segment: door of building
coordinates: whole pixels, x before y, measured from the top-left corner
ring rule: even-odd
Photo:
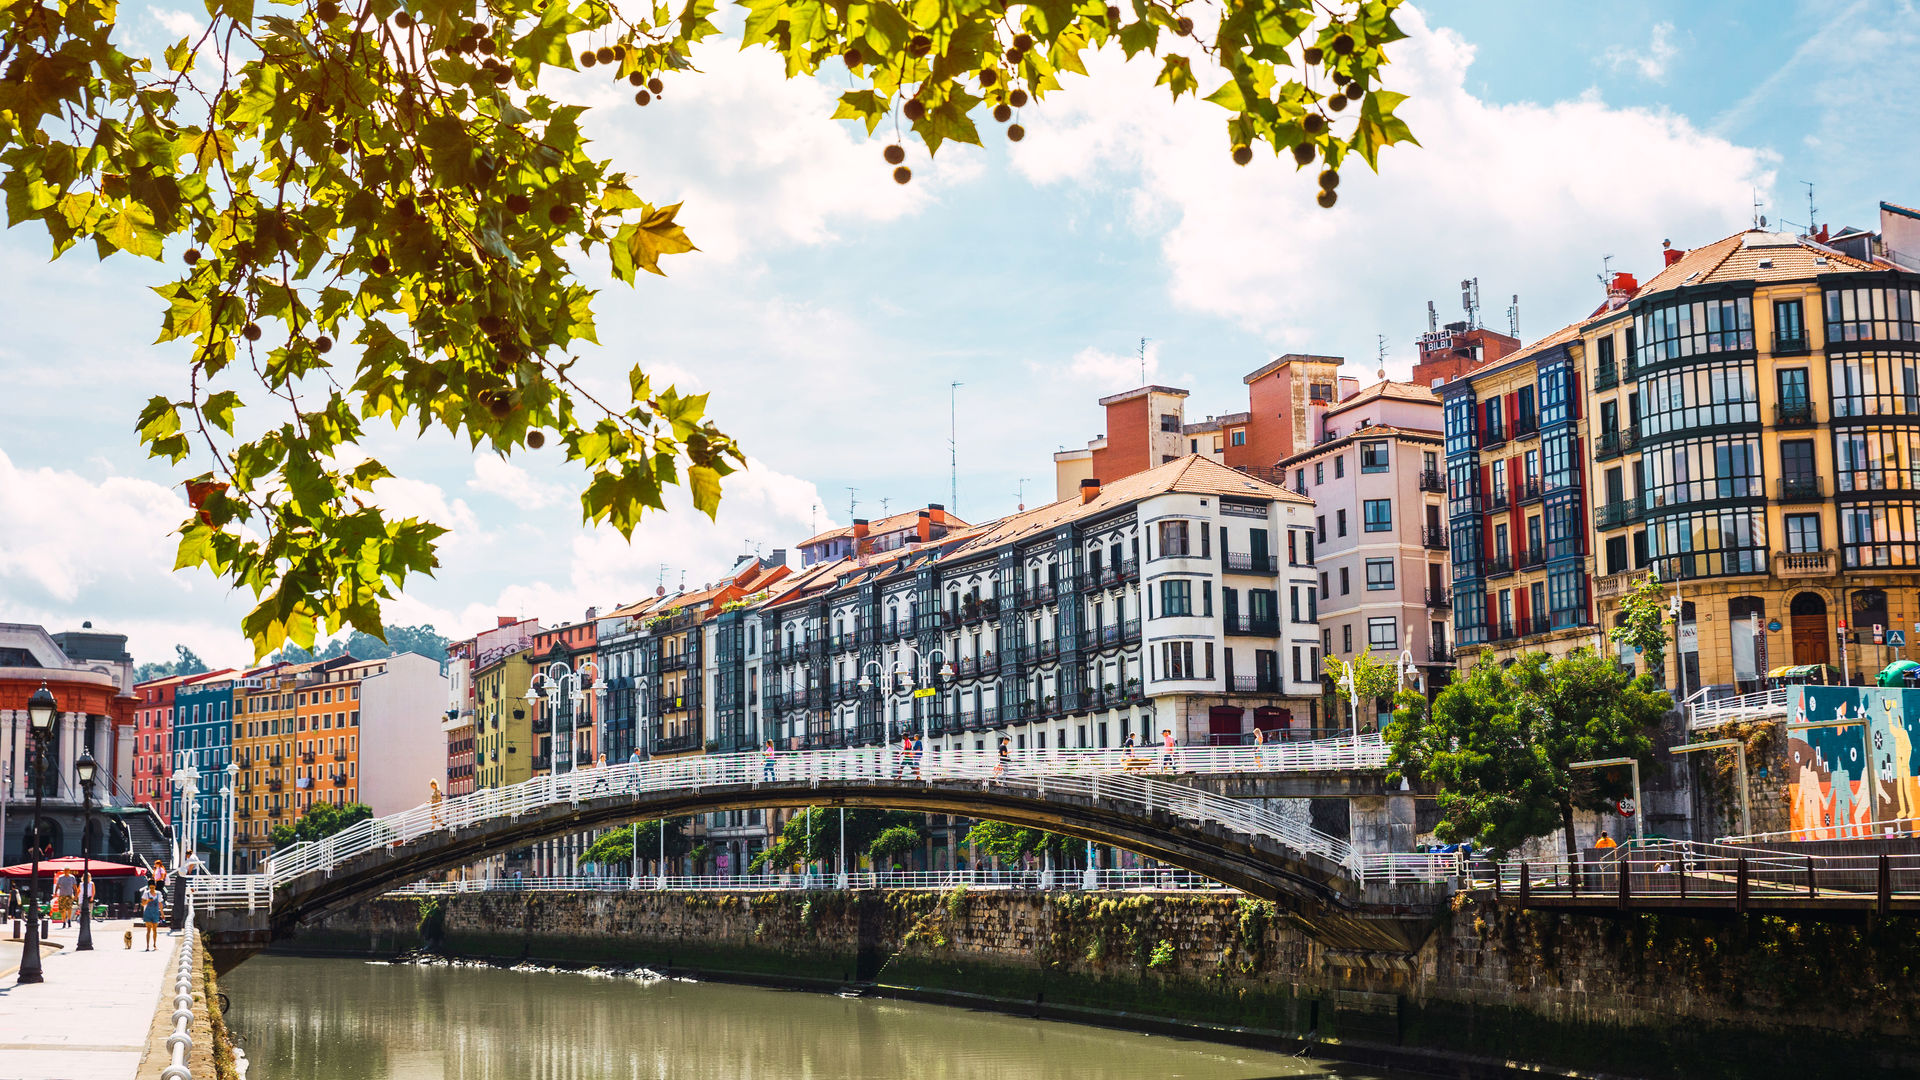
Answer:
[[[1828,626],[1825,600],[1816,593],[1804,592],[1794,596],[1790,607],[1793,659],[1796,665],[1830,663],[1831,637]]]

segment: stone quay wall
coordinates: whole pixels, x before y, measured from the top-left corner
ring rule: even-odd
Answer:
[[[1202,1036],[1280,1045],[1323,1044],[1316,1052],[1461,1076],[1503,1074],[1514,1064],[1587,1075],[1706,1078],[1920,1076],[1920,919],[1801,922],[1758,916],[1714,918],[1527,912],[1479,895],[1462,895],[1413,955],[1329,949],[1304,933],[1274,904],[1220,895],[1040,893],[960,890],[949,892],[676,893],[622,892],[465,894],[429,900],[386,898],[305,929],[277,948],[309,952],[393,955],[419,949],[465,958],[669,969],[797,987],[876,983],[889,992],[1131,1026],[1179,1025]]]

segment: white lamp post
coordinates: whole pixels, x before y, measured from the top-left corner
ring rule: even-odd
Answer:
[[[230,760],[225,769],[226,777],[226,802],[225,835],[221,861],[223,874],[231,874],[233,870],[233,855],[236,809],[236,792],[239,767],[237,761]]]
[[[938,648],[930,649],[924,657],[914,645],[902,647],[901,653],[912,656],[911,662],[904,656],[898,658],[889,666],[882,666],[879,661],[868,661],[861,677],[856,684],[862,692],[871,690],[875,684],[868,671],[879,669],[884,679],[906,674],[916,689],[937,686],[936,678],[952,678],[955,673],[953,665],[947,662],[943,651]],[[927,738],[926,719],[924,711],[921,720],[921,737],[923,741]],[[893,691],[890,682],[883,701],[891,698]],[[890,732],[885,742],[890,746]],[[936,656],[940,664],[934,668]]]
[[[568,772],[577,768],[575,745],[580,707],[586,702],[590,691],[596,701],[604,700],[605,686],[596,661],[587,658],[576,668],[564,661],[554,661],[533,676],[525,696],[526,701],[538,709],[540,701],[547,700],[549,719],[553,718],[553,694],[557,692],[566,695],[574,708],[569,709]],[[550,775],[559,773],[557,755],[552,755],[549,764]],[[550,733],[550,751],[558,746],[557,731]]]

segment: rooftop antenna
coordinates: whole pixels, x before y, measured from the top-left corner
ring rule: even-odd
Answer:
[[[678,588],[679,592],[684,593],[686,589],[686,571],[683,569],[680,576],[680,580]]]
[[[1765,227],[1765,218],[1761,211],[1763,206],[1763,202],[1756,188],[1752,188],[1752,227],[1757,230]]]
[[[1139,341],[1138,350],[1141,384],[1144,388],[1147,384],[1147,368],[1145,354],[1145,348],[1151,339],[1143,336]]]
[[[1478,327],[1478,312],[1480,307],[1479,284],[1477,278],[1461,280],[1462,303],[1467,316],[1467,329],[1472,330]]]
[[[890,499],[886,497],[882,497],[880,500],[882,507],[882,514],[883,518],[888,515]]]
[[[1437,319],[1437,314],[1434,301],[1430,300],[1427,303],[1427,312],[1428,334],[1436,333],[1438,328]]]
[[[810,531],[809,535],[817,535],[818,531],[817,526],[817,520],[818,506],[817,503],[810,506]]]
[[[1812,235],[1816,230],[1815,223],[1817,212],[1814,200],[1814,182],[1804,180],[1800,182],[1807,188],[1808,212],[1807,234]]]
[[[1604,291],[1611,288],[1611,279],[1610,262],[1613,257],[1611,254],[1603,256],[1603,271],[1598,279]]]
[[[1387,343],[1384,334],[1377,334],[1377,358],[1379,366],[1378,377],[1384,380],[1386,376],[1385,369],[1385,363],[1387,352]]]
[[[950,501],[948,512],[957,514],[957,390],[964,384],[959,381],[951,381],[950,386]]]
[[[1512,294],[1511,303],[1507,311],[1510,328],[1509,336],[1519,339],[1519,311],[1518,294]]]
[[[856,516],[857,496],[857,488],[849,486],[845,490],[849,491],[849,515],[850,521]]]
[[[1024,484],[1028,482],[1030,478],[1020,477],[1017,482],[1017,490],[1016,494],[1019,511],[1024,511]]]
[[[657,587],[664,590],[664,581],[665,575],[669,568],[667,564],[663,563],[659,565],[659,574],[657,580]]]

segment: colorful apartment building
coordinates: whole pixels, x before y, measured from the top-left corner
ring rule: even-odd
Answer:
[[[477,655],[474,662],[475,781],[477,788],[497,788],[528,780],[533,774],[536,745],[526,694],[533,673],[531,640],[525,638],[503,642]]]
[[[171,821],[173,799],[171,737],[175,696],[178,686],[192,676],[171,676],[139,684],[135,688],[135,713],[133,753],[133,798],[138,804],[150,807],[162,821]]]
[[[1314,499],[1319,631],[1325,656],[1348,660],[1368,651],[1391,663],[1406,657],[1426,673],[1421,687],[1444,684],[1454,666],[1448,632],[1452,577],[1447,561],[1447,534],[1440,401],[1431,390],[1416,383],[1384,381],[1356,393],[1323,412],[1314,447],[1277,463],[1291,488]],[[1373,726],[1392,701],[1384,699],[1362,719]]]
[[[446,741],[447,795],[469,794],[478,787],[481,756],[478,746],[479,731],[475,720],[478,698],[476,673],[479,664],[527,644],[532,634],[540,630],[538,620],[499,616],[494,627],[463,640],[450,643],[445,671],[447,682],[447,699],[442,728]]]
[[[1677,656],[1683,692],[1706,686],[1753,687],[1768,670],[1791,665],[1833,665],[1859,683],[1908,653],[1894,638],[1920,634],[1920,428],[1920,273],[1884,258],[1880,241],[1854,246],[1858,259],[1815,237],[1751,230],[1690,251],[1670,251],[1666,267],[1580,328],[1593,378],[1593,454],[1600,492],[1593,522],[1599,622],[1615,625],[1620,597],[1650,569],[1674,587],[1683,602]],[[1906,219],[1882,206],[1883,227],[1893,236]]]
[[[597,611],[589,607],[580,623],[564,622],[529,634],[529,659],[538,675],[537,701],[529,703],[535,745],[533,773],[562,772],[592,765],[596,758],[598,713]]]
[[[228,840],[226,830],[230,776],[227,768],[233,761],[232,741],[234,694],[243,673],[228,668],[192,677],[175,688],[174,719],[169,737],[176,782],[183,770],[193,769],[193,806],[186,805],[186,788],[177,791],[170,823],[184,859],[189,852],[199,857],[208,869],[221,870]]]
[[[239,766],[235,802],[236,867],[251,870],[260,866],[271,852],[272,827],[293,820],[287,809],[292,802],[291,785],[285,778],[289,760],[293,755],[297,692],[301,679],[316,663],[275,663],[245,672],[236,691],[233,733],[234,760]]]

